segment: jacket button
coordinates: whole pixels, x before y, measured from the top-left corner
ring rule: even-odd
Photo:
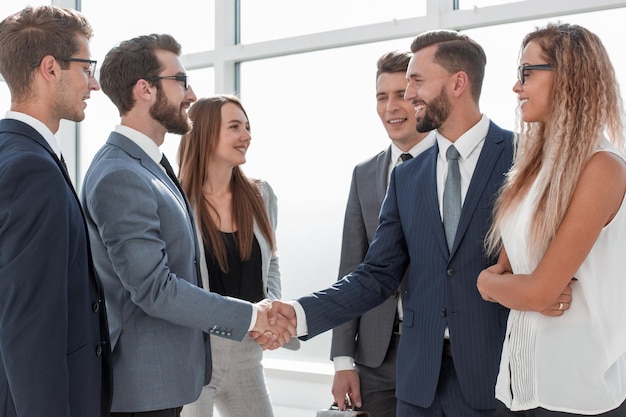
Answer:
[[[97,356],[101,356],[102,352],[102,348],[101,346],[97,346],[96,350],[96,354]]]
[[[442,308],[440,314],[441,312],[441,316],[443,317],[446,317],[447,316],[447,312],[446,308]]]
[[[453,268],[448,268],[446,271],[446,275],[449,277],[451,277],[455,275],[456,273],[455,269]]]
[[[99,310],[99,302],[95,302],[94,304],[93,302],[92,308],[93,312],[98,312]]]

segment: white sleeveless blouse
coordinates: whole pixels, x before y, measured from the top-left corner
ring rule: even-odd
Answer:
[[[561,317],[548,317],[536,312],[510,310],[507,329],[496,387],[496,398],[513,411],[534,409],[540,407],[550,410],[586,415],[603,413],[618,407],[626,398],[626,201],[622,201],[622,205],[614,218],[601,232],[591,251],[575,275],[578,281],[573,287],[573,300],[570,308]],[[538,193],[535,183],[524,200],[505,219],[502,226],[502,239],[515,274],[529,274],[536,268],[539,259],[531,259],[528,249],[528,228]],[[626,160],[605,138],[597,150],[612,152]]]

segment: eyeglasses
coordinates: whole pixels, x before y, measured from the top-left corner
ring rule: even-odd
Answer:
[[[553,65],[549,64],[538,64],[534,65],[520,65],[518,68],[518,79],[521,85],[525,85],[526,71],[533,70],[543,70],[550,71],[554,70],[554,69]]]
[[[75,62],[88,63],[89,65],[88,69],[86,71],[90,78],[92,78],[95,76],[97,61],[93,60],[79,58],[59,57],[61,58],[56,58],[56,59],[68,62]]]
[[[145,80],[150,81],[154,81],[164,79],[170,80],[174,80],[182,83],[183,86],[186,91],[189,87],[188,80],[188,75],[184,75],[162,76],[155,77],[149,78],[145,78]]]

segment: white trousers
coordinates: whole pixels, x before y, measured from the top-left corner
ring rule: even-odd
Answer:
[[[202,391],[198,400],[183,407],[181,417],[213,417],[214,405],[220,417],[273,417],[273,413],[269,395],[265,382],[264,372],[261,362],[263,355],[263,351],[255,341],[246,336],[242,342],[235,341],[211,335],[211,351],[213,366],[211,381]]]

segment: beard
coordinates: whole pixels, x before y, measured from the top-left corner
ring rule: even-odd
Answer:
[[[157,89],[157,102],[150,107],[150,113],[151,117],[165,127],[168,133],[183,135],[189,131],[191,127],[190,122],[186,114],[182,109],[182,105],[187,103],[183,102],[178,108],[167,100],[161,89]]]
[[[417,124],[416,129],[418,132],[425,133],[438,128],[442,125],[449,116],[450,108],[450,103],[443,87],[441,88],[440,94],[429,102],[425,103],[424,115],[420,118],[416,117]]]

